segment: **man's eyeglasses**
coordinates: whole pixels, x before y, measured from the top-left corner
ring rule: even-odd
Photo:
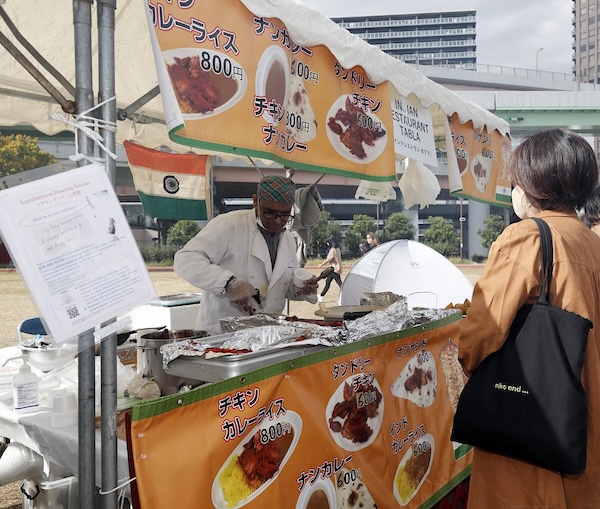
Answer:
[[[293,219],[293,215],[291,213],[281,214],[271,211],[266,211],[259,205],[260,208],[263,215],[266,219],[273,220],[278,219],[282,222],[288,222]]]

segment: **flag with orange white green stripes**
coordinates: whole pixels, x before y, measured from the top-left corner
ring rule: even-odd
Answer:
[[[141,201],[145,213],[158,219],[181,220],[196,220],[209,219],[211,191],[210,186],[210,178],[211,156],[192,154],[180,154],[151,149],[130,141],[124,141],[124,147],[133,177],[135,186]]]

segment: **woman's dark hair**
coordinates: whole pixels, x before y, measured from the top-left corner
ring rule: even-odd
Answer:
[[[326,240],[328,244],[334,248],[338,248],[340,247],[339,243],[335,237],[330,237]]]
[[[572,210],[582,208],[592,195],[598,182],[598,166],[593,149],[584,138],[571,131],[564,129],[552,129],[527,137],[515,150],[508,161],[508,172],[513,184],[520,186],[533,206],[541,210]]]
[[[590,228],[596,224],[600,222],[600,186],[596,187],[592,196],[586,203],[584,207],[582,219],[584,223]]]

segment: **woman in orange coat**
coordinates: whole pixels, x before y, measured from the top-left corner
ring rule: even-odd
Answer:
[[[555,129],[539,133],[524,140],[511,156],[508,166],[509,174],[514,186],[512,200],[515,211],[522,220],[507,227],[491,247],[486,268],[475,286],[471,306],[466,317],[460,324],[459,359],[467,373],[476,369],[485,358],[502,347],[517,311],[525,304],[537,302],[540,291],[540,236],[536,223],[525,219],[535,216],[546,221],[552,231],[554,253],[553,276],[549,295],[552,304],[590,319],[594,325],[589,334],[581,378],[588,400],[588,436],[586,469],[577,476],[568,476],[507,457],[486,452],[476,448],[474,452],[468,504],[468,509],[595,509],[600,507],[600,239],[577,218],[576,210],[581,208],[591,196],[598,181],[598,169],[595,154],[590,146],[583,138],[567,130]]]

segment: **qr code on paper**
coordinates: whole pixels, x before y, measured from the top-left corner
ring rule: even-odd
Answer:
[[[72,319],[77,317],[78,315],[79,317],[79,312],[76,306],[74,306],[72,307],[67,309],[67,313],[69,318]]]

